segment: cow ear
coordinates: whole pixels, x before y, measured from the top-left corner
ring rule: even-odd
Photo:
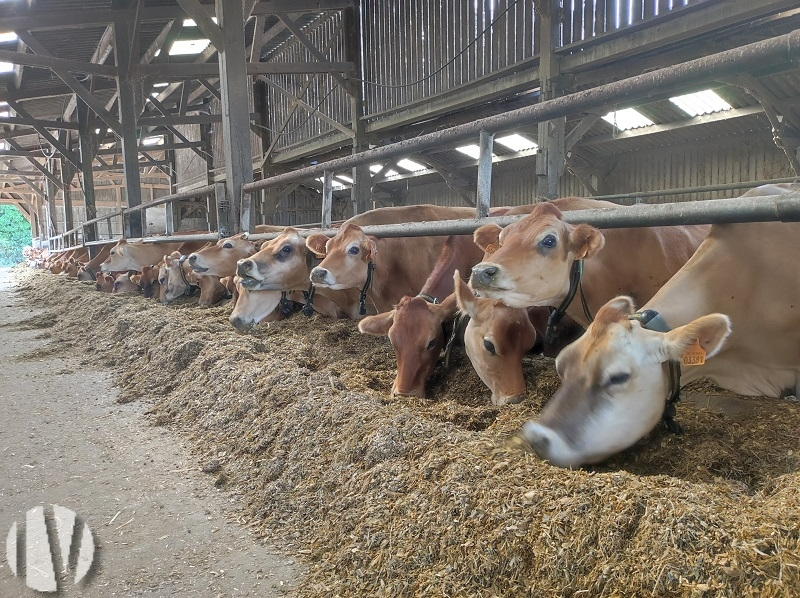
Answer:
[[[374,260],[378,252],[377,245],[377,238],[373,237],[368,237],[365,243],[364,252],[364,256],[366,260]]]
[[[375,315],[367,316],[359,321],[358,328],[361,333],[379,336],[387,336],[393,322],[395,310]]]
[[[306,247],[319,258],[324,258],[326,254],[326,246],[328,241],[328,237],[320,233],[315,233],[306,238]]]
[[[475,297],[466,283],[461,279],[459,271],[457,269],[453,275],[455,295],[458,307],[461,312],[473,317],[475,312]]]
[[[134,274],[129,277],[131,282],[132,282],[137,285],[139,285],[141,281],[141,274]]]
[[[597,254],[603,247],[605,242],[605,238],[601,231],[589,225],[583,224],[577,224],[571,231],[569,237],[569,248],[575,255],[577,259],[582,259],[589,258]]]
[[[495,224],[488,224],[478,228],[474,233],[473,238],[474,242],[487,254],[493,253],[500,247],[499,238],[502,228]]]
[[[127,244],[127,239],[123,238],[120,238],[118,242],[119,245]]]
[[[665,347],[668,358],[680,360],[687,350],[701,354],[702,360],[694,363],[700,364],[707,357],[712,357],[720,351],[731,331],[731,322],[727,315],[716,313],[698,318],[683,326],[676,328],[665,334]]]
[[[173,264],[171,256],[165,255],[163,257],[163,261],[165,265],[167,268],[171,268]]]

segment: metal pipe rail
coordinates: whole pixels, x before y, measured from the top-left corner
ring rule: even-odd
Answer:
[[[291,183],[323,176],[326,170],[331,172],[445,146],[451,145],[480,136],[481,131],[496,133],[519,126],[542,122],[610,105],[638,101],[670,89],[689,86],[771,64],[790,62],[800,57],[800,29],[787,34],[736,48],[600,86],[556,98],[494,116],[484,118],[388,145],[281,174],[243,185],[242,192],[252,192],[277,185]]]
[[[689,187],[674,189],[666,189],[651,191],[622,193],[598,196],[591,196],[592,199],[611,201],[622,199],[631,199],[695,193],[735,190],[760,186],[770,184],[791,183],[800,182],[800,177],[796,177],[778,178],[746,182],[730,183],[725,183],[713,185]]]
[[[614,228],[687,225],[692,224],[714,224],[760,222],[800,222],[800,193],[789,193],[782,195],[745,197],[659,204],[641,204],[611,208],[579,210],[564,212],[564,220],[571,224],[585,223],[600,228]],[[385,238],[471,234],[479,227],[489,223],[494,223],[504,227],[526,216],[516,215],[480,219],[450,220],[367,226],[361,227],[365,234]],[[321,230],[299,230],[299,234],[304,237],[314,233],[321,233],[333,238],[339,229]],[[252,240],[272,240],[281,233],[262,233],[247,236]]]

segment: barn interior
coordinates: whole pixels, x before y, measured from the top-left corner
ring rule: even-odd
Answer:
[[[582,196],[625,204],[663,204],[735,197],[763,183],[796,181],[800,171],[800,7],[792,0],[219,0],[17,0],[0,3],[0,204],[15,204],[31,225],[35,244],[55,254],[120,238],[166,240],[178,232],[210,240],[252,230],[259,224],[316,228],[379,207],[427,204],[474,207],[480,217],[489,206],[524,205],[546,198]],[[119,373],[120,402],[147,401],[147,420],[190,439],[200,467],[213,462],[211,483],[237,497],[242,519],[255,534],[285,547],[309,566],[299,596],[791,596],[800,592],[800,467],[796,401],[738,397],[704,382],[686,389],[679,411],[683,437],[658,429],[635,446],[596,467],[556,470],[514,445],[516,432],[551,396],[560,383],[549,358],[528,355],[523,364],[529,392],[524,403],[496,408],[462,351],[451,370],[436,369],[429,399],[389,399],[396,363],[388,341],[359,335],[353,321],[293,318],[240,334],[230,328],[226,304],[201,311],[189,297],[167,307],[141,298],[95,293],[89,284],[31,274],[21,286],[22,295],[45,311],[18,326],[41,331],[53,342],[48,356],[70,351]]]

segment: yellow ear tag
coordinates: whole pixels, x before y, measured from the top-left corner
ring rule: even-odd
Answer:
[[[682,365],[687,366],[694,366],[703,365],[705,362],[706,352],[700,345],[697,339],[694,344],[688,347],[682,354]]]

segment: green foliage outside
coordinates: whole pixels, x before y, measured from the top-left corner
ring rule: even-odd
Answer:
[[[15,206],[9,205],[0,205],[0,267],[13,265],[23,261],[22,247],[30,245],[32,240],[30,225]]]

